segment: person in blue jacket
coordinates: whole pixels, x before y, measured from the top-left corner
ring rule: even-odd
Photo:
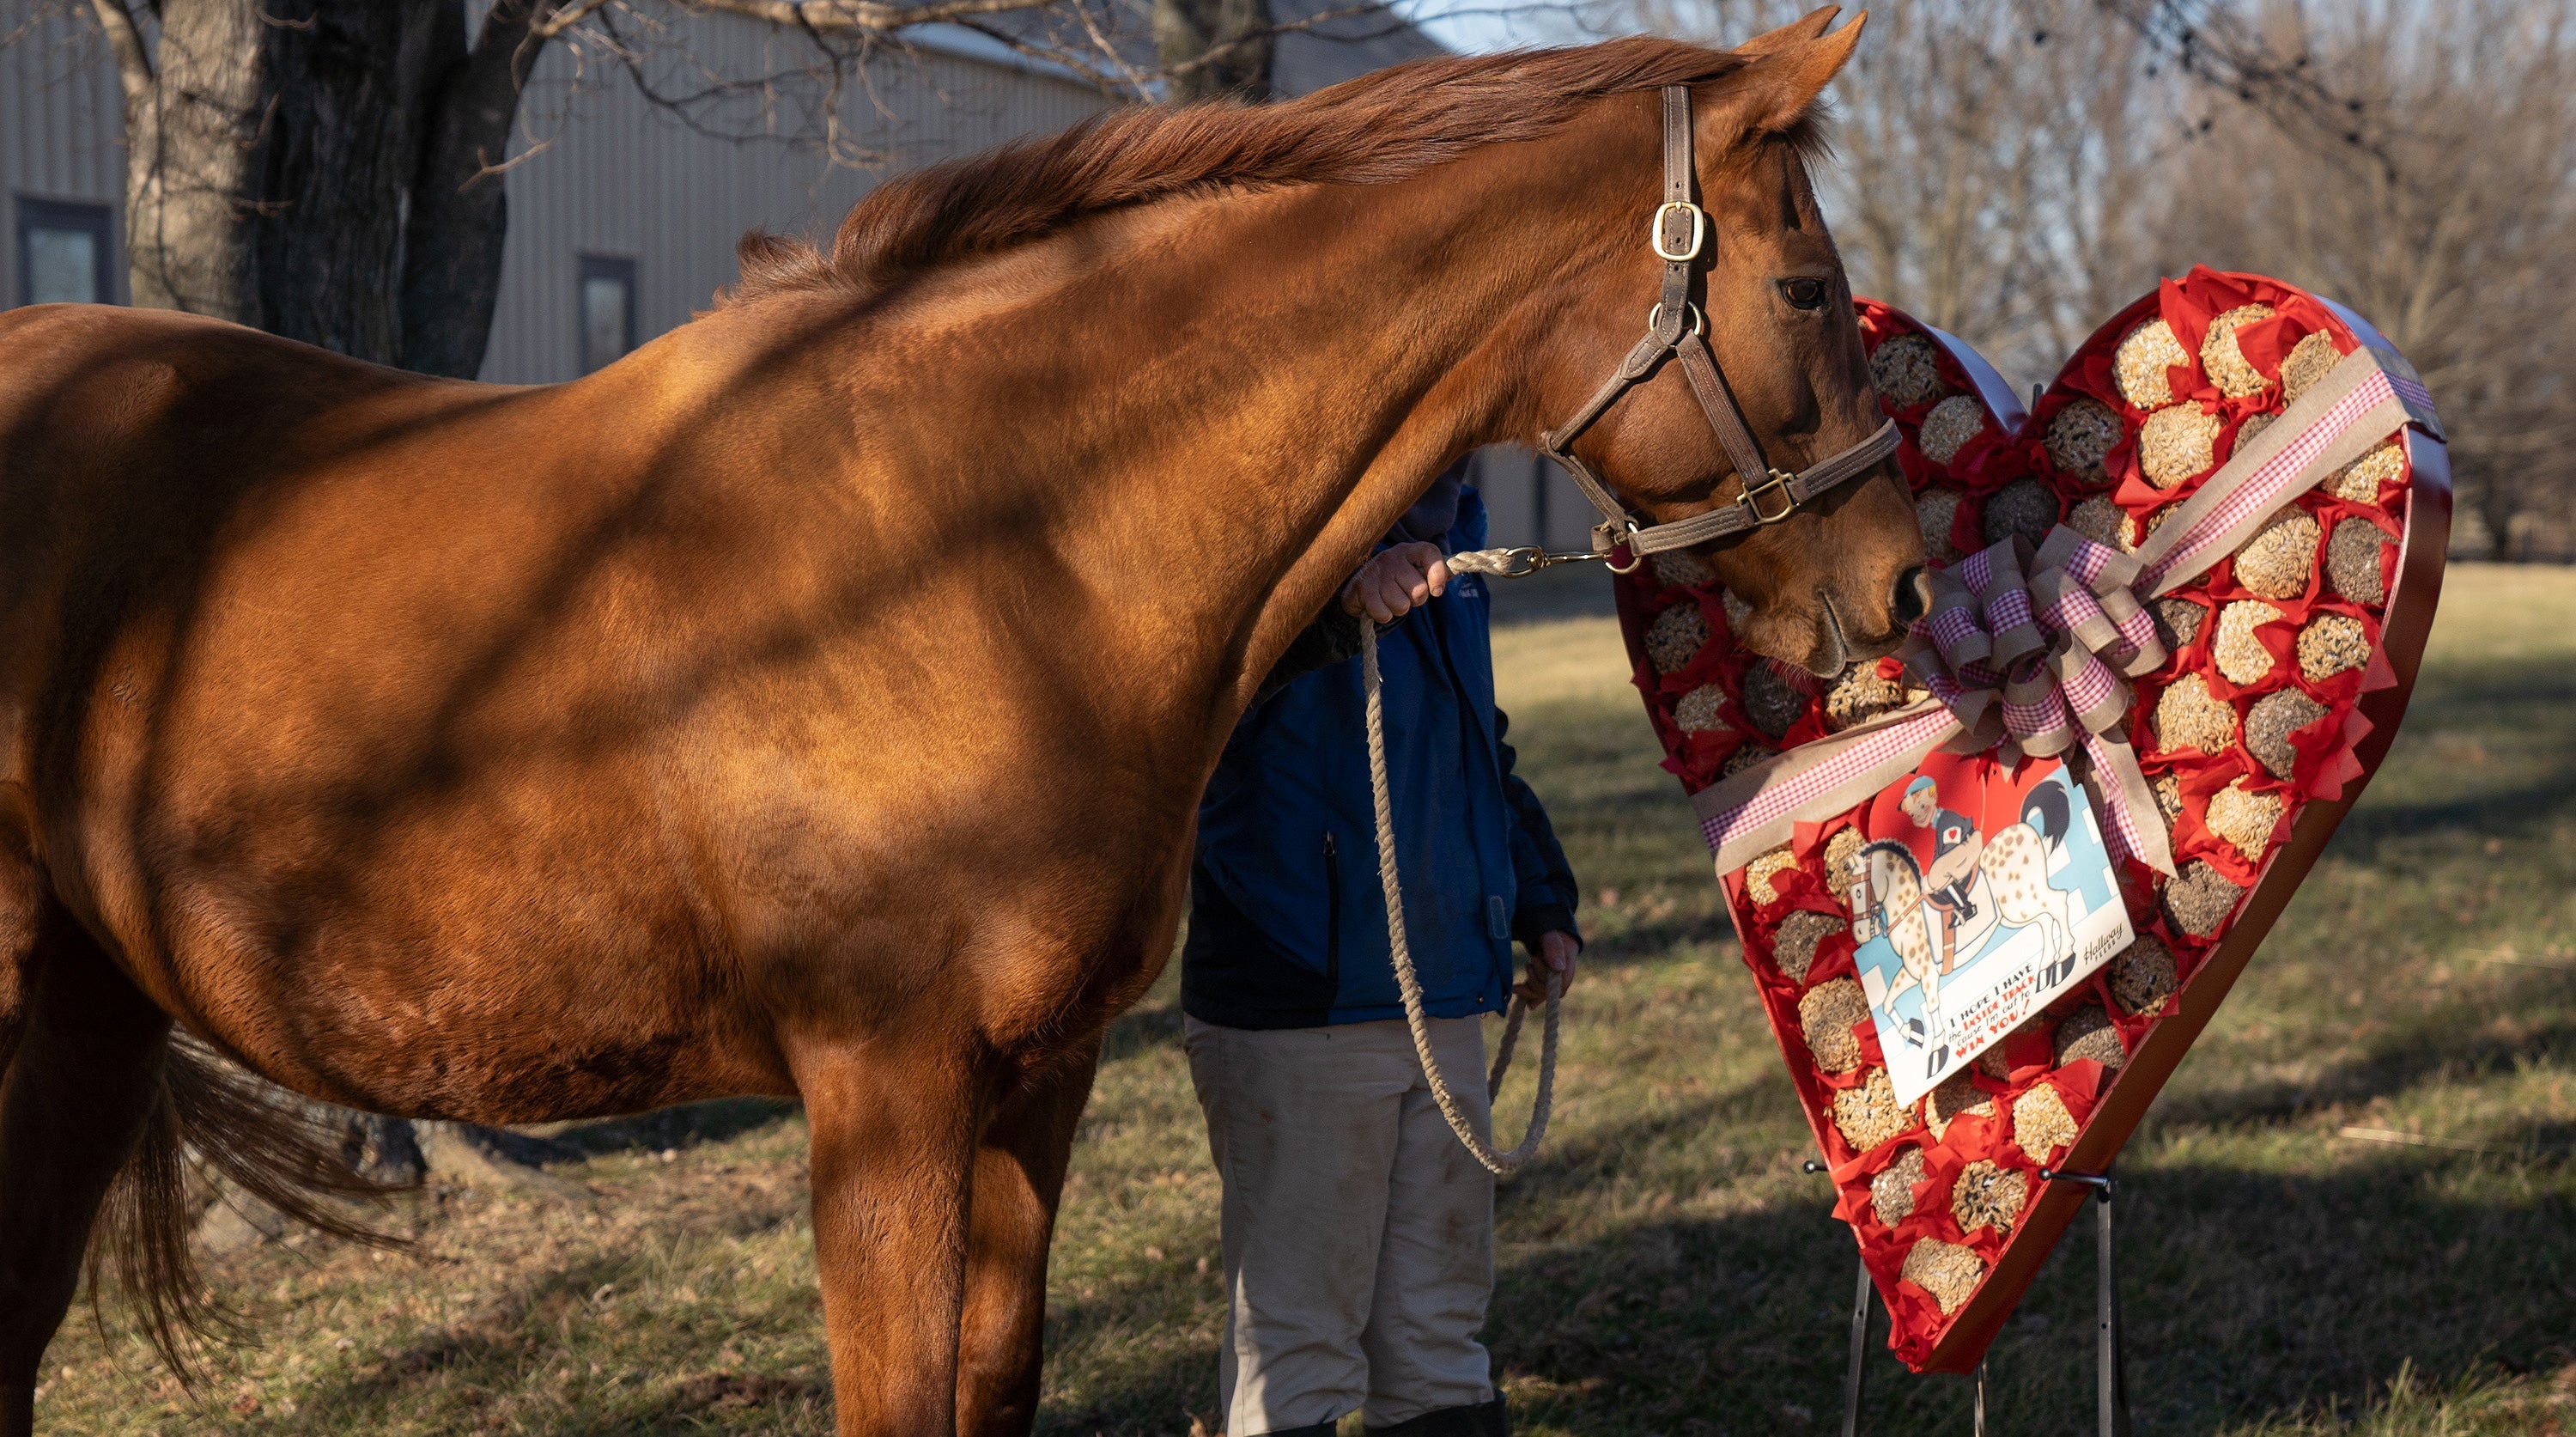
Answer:
[[[1485,514],[1460,465],[1447,471],[1276,667],[1231,739],[1203,798],[1181,975],[1187,1053],[1223,1186],[1222,1247],[1229,1306],[1219,1367],[1226,1433],[1324,1437],[1355,1408],[1370,1432],[1415,1437],[1501,1437],[1508,1429],[1479,1333],[1492,1288],[1492,1178],[1453,1136],[1430,1096],[1398,999],[1379,878],[1358,649],[1361,623],[1378,622],[1390,786],[1408,935],[1443,1075],[1489,1137],[1480,1015],[1503,1010],[1513,990],[1513,942],[1532,955],[1525,992],[1541,997],[1546,974],[1570,981],[1578,949],[1576,884],[1539,800],[1518,776],[1494,694],[1485,581],[1447,572],[1442,556],[1485,544]]]

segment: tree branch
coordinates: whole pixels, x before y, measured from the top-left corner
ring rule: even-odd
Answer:
[[[802,28],[819,33],[889,33],[912,26],[1051,7],[1061,0],[933,0],[917,6],[901,6],[874,0],[680,0],[685,9],[732,14],[772,24]]]
[[[92,0],[92,6],[116,61],[123,90],[130,100],[148,92],[155,79],[155,69],[152,58],[131,13],[122,0]]]

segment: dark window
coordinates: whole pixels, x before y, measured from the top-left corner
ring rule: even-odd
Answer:
[[[608,365],[636,346],[636,263],[630,258],[584,255],[579,257],[577,296],[581,372],[586,374]]]
[[[17,295],[20,304],[67,302],[107,303],[113,300],[111,216],[107,206],[39,200],[21,195],[15,201],[18,264]]]

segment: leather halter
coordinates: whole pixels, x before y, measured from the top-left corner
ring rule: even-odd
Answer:
[[[1593,552],[1624,573],[1646,556],[1715,540],[1785,520],[1808,500],[1863,473],[1897,451],[1899,433],[1892,419],[1858,443],[1795,474],[1769,466],[1704,339],[1702,313],[1689,301],[1691,282],[1699,261],[1709,250],[1710,220],[1692,198],[1695,179],[1690,88],[1675,84],[1662,88],[1664,192],[1650,224],[1650,245],[1666,265],[1660,300],[1650,315],[1648,332],[1569,422],[1540,436],[1541,451],[1563,467],[1605,519],[1593,532]],[[1676,358],[1713,432],[1733,464],[1745,492],[1735,501],[1672,523],[1642,525],[1601,479],[1570,451],[1571,444],[1631,387],[1649,377],[1667,355]],[[1629,557],[1624,569],[1615,558],[1622,548]]]

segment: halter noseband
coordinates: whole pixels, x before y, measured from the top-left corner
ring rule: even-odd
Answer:
[[[1892,419],[1860,442],[1795,474],[1769,466],[1731,394],[1703,335],[1703,316],[1688,300],[1693,273],[1709,239],[1708,216],[1692,199],[1694,176],[1690,88],[1675,84],[1662,89],[1664,194],[1650,222],[1650,245],[1666,266],[1660,299],[1650,314],[1648,332],[1569,423],[1540,436],[1541,451],[1561,465],[1605,519],[1593,532],[1593,552],[1624,573],[1648,555],[1698,544],[1785,520],[1810,499],[1863,473],[1897,451],[1899,433]],[[1599,477],[1571,453],[1570,445],[1632,386],[1648,377],[1668,353],[1677,359],[1713,432],[1734,465],[1745,492],[1739,500],[1675,522],[1642,526]],[[1614,556],[1623,547],[1629,557],[1623,569]]]

